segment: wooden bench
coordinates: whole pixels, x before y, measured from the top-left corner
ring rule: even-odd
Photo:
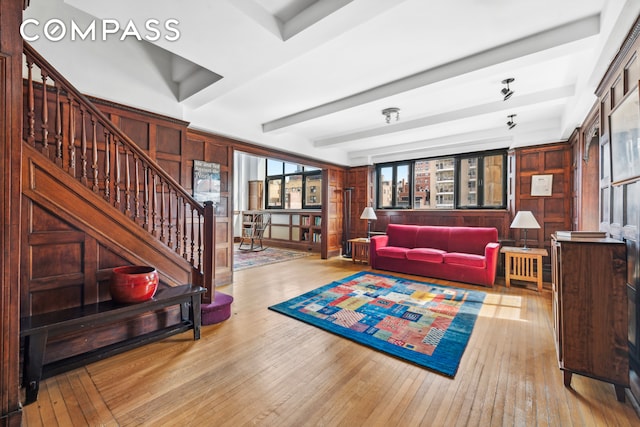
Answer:
[[[174,287],[160,288],[152,299],[141,303],[131,304],[117,303],[111,300],[73,308],[21,318],[20,336],[25,338],[23,376],[22,382],[26,392],[26,405],[37,400],[40,380],[125,351],[149,342],[158,340],[193,328],[194,340],[200,339],[201,319],[201,295],[206,292],[206,288],[190,285],[182,285]],[[98,326],[178,304],[181,304],[181,322],[174,325],[121,342],[104,347],[43,366],[45,350],[48,338],[76,331],[89,329]]]

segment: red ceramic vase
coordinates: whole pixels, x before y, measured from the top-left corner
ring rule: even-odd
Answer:
[[[122,303],[136,303],[146,301],[152,298],[155,294],[158,284],[158,274],[155,268],[148,266],[123,266],[114,268],[110,284],[110,292],[113,300]]]

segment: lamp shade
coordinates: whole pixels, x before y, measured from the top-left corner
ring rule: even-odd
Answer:
[[[510,227],[510,228],[527,229],[539,229],[540,226],[533,215],[531,211],[519,211],[516,215]]]
[[[366,206],[362,213],[360,219],[373,220],[377,220],[377,217],[373,208],[369,206],[367,208]]]

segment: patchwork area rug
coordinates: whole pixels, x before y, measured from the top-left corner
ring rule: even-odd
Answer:
[[[268,308],[365,345],[451,377],[455,375],[486,294],[479,291],[443,286],[364,271]]]
[[[255,252],[239,250],[236,244],[234,251],[234,258],[233,267],[234,271],[270,264],[282,262],[311,255],[310,253],[301,251],[282,249],[281,248],[269,247],[262,251],[257,251]]]

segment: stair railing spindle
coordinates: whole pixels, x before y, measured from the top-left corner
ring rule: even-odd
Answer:
[[[81,181],[86,187],[88,183],[87,174],[87,139],[85,123],[85,118],[86,112],[83,106],[80,107],[81,119]]]
[[[165,202],[164,181],[160,178],[160,222],[159,226],[160,230],[160,240],[166,244],[166,239],[165,226],[166,222],[165,213]]]
[[[48,76],[45,71],[41,69],[42,83],[43,87],[42,104],[42,121],[41,125],[43,142],[42,153],[48,157],[49,153],[48,148],[48,135],[49,131],[48,126],[48,99],[46,83]]]
[[[68,150],[69,154],[68,171],[71,176],[76,176],[75,163],[75,155],[76,121],[76,117],[73,97],[70,95],[68,95],[69,109],[69,143]]]
[[[131,179],[129,159],[129,150],[124,146],[125,166],[125,213],[127,217],[131,218]]]
[[[99,193],[99,173],[98,158],[97,135],[97,127],[95,115],[91,114],[92,134],[92,159],[93,181],[93,185],[92,189],[95,193]]]
[[[110,203],[110,177],[111,173],[110,156],[110,136],[109,132],[105,129],[105,166],[104,177],[105,175],[104,186],[105,200]]]
[[[61,102],[60,98],[61,90],[58,84],[56,83],[55,110],[55,158],[56,164],[60,167],[62,167],[63,149],[62,120]]]
[[[28,127],[27,134],[27,141],[30,145],[35,146],[35,100],[34,96],[33,73],[33,61],[28,55],[26,61],[28,77],[27,82],[27,107],[28,105],[27,118]]]
[[[121,196],[120,192],[121,178],[121,171],[119,139],[116,135],[113,135],[114,158],[115,168],[114,193],[115,200],[114,201],[114,206],[120,210],[121,204]]]
[[[140,217],[140,188],[139,165],[139,159],[136,153],[133,154],[134,170],[134,178],[135,182],[134,187],[134,218],[137,222]]]

